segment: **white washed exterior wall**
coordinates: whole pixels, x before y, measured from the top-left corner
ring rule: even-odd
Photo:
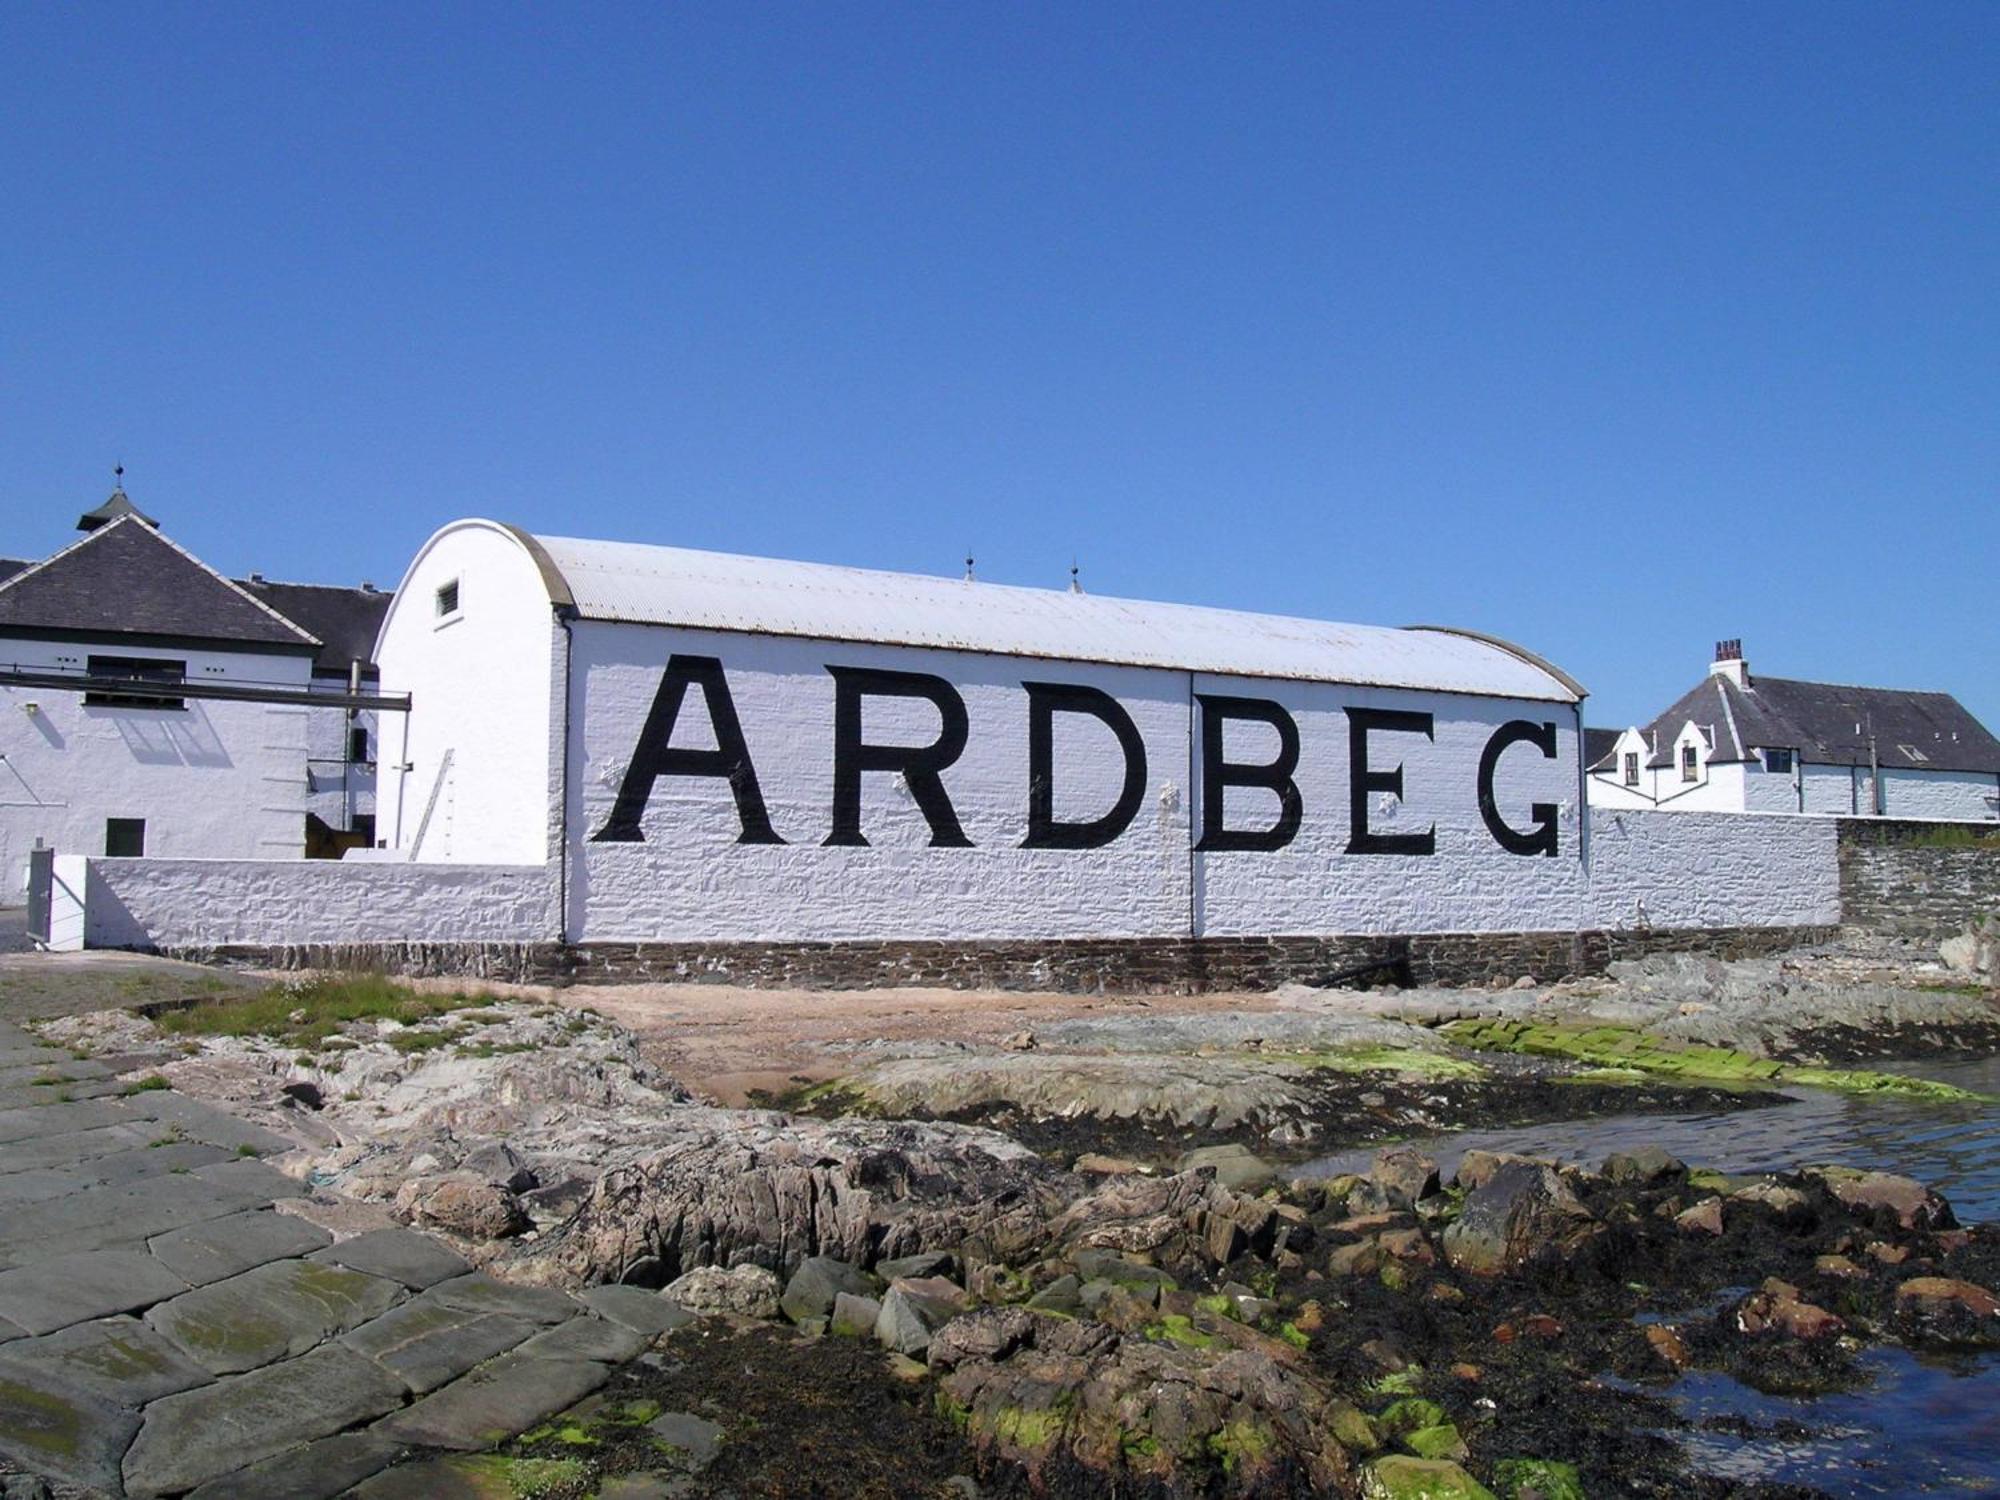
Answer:
[[[1858,779],[1852,767],[1805,763],[1801,772],[1805,812],[1812,814],[1844,816],[1860,813],[1865,809],[1858,799]]]
[[[1765,770],[1761,762],[1736,767],[1743,796],[1743,810],[1764,813],[1796,813],[1800,810],[1798,772],[1795,766],[1791,772],[1774,772]]]
[[[580,621],[572,630],[570,932],[578,941],[942,939],[1517,930],[1566,926],[1579,898],[1575,716],[1569,705],[1189,675],[1170,671]],[[972,848],[933,848],[922,811],[882,773],[862,777],[862,825],[871,847],[822,847],[831,827],[834,687],[828,664],[935,674],[962,696],[971,728],[966,750],[942,779]],[[1140,813],[1114,844],[1090,850],[1023,850],[1029,767],[1025,680],[1084,685],[1111,693],[1132,717],[1148,765]],[[1190,691],[1276,700],[1298,721],[1303,825],[1288,848],[1267,852],[1192,853],[1199,814]],[[737,807],[721,779],[664,776],[655,784],[639,843],[593,841],[609,817],[670,654],[719,657],[780,846],[740,844]],[[1376,767],[1406,766],[1403,805],[1371,812],[1376,830],[1395,834],[1437,823],[1436,855],[1347,855],[1347,706],[1404,708],[1436,715],[1435,744],[1411,735],[1376,735]],[[1525,857],[1500,850],[1479,820],[1474,772],[1492,730],[1517,717],[1556,726],[1557,759],[1518,745],[1503,758],[1496,784],[1501,809],[1524,828],[1532,800],[1565,806],[1559,857]],[[1093,721],[1056,716],[1056,816],[1084,819],[1114,803],[1125,765],[1110,733]],[[867,739],[928,743],[940,722],[931,704],[870,697],[864,724]],[[704,698],[690,687],[672,744],[685,749],[713,748]],[[1228,802],[1231,826],[1264,826],[1277,805],[1271,792],[1234,789]],[[1265,760],[1274,730],[1233,724],[1226,748],[1231,759]]]
[[[377,835],[419,859],[511,864],[543,861],[549,854],[547,793],[551,736],[547,687],[552,677],[552,612],[538,570],[515,538],[497,527],[465,526],[446,531],[414,561],[391,606],[376,653],[383,692],[411,694],[414,708],[407,716],[390,715],[382,751]],[[448,621],[436,615],[436,589],[454,578],[460,583],[460,611]],[[418,830],[435,795],[435,811],[419,845]],[[450,768],[444,771],[444,751],[452,749]]]
[[[91,859],[86,886],[85,938],[91,947],[187,947],[421,942],[508,943],[548,941],[555,927],[553,889],[549,867],[409,863],[374,860],[259,861],[152,859]]]
[[[1885,815],[1898,818],[1976,821],[2000,818],[2000,788],[1994,775],[1988,773],[1886,769],[1882,773]]]
[[[1833,925],[1841,920],[1836,821],[1760,814],[1682,814],[1605,811],[1591,819],[1589,889],[1577,918],[1580,927],[1605,929]]]
[[[38,837],[62,853],[102,855],[108,818],[145,818],[147,854],[189,857],[285,858],[302,856],[307,798],[305,709],[281,705],[189,698],[181,710],[85,706],[80,692],[0,686],[0,871],[7,905],[18,901],[28,853]],[[91,654],[183,659],[190,679],[213,681],[252,681],[304,688],[309,680],[308,657],[105,643],[58,642],[9,637],[0,640],[0,659],[26,666],[80,670]]]

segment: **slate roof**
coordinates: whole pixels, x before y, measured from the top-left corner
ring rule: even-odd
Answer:
[[[1719,674],[1712,674],[1655,719],[1646,731],[1655,752],[1649,764],[1657,769],[1671,763],[1673,737],[1692,719],[1711,741],[1713,763],[1753,760],[1761,747],[1792,748],[1810,763],[1850,766],[1870,765],[1870,731],[1884,768],[2000,774],[2000,742],[1950,694],[1815,683],[1752,674],[1745,688]]]
[[[120,486],[103,503],[80,516],[76,528],[88,533],[126,516],[134,517],[157,529],[158,523],[153,518],[140,511]]]
[[[1616,729],[1610,729],[1586,727],[1584,731],[1584,763],[1586,768],[1592,770],[1599,769],[1610,762],[1617,742],[1623,731]]]
[[[10,629],[174,637],[302,651],[316,651],[322,644],[317,638],[190,555],[136,516],[123,516],[106,524],[44,561],[24,567],[0,584],[0,633]]]
[[[31,562],[27,560],[0,558],[0,583],[31,566]]]
[[[373,672],[373,648],[392,595],[374,589],[276,582],[255,577],[235,582],[240,587],[323,642],[313,664],[316,672],[337,674],[345,678],[351,664],[359,661],[365,672]]]

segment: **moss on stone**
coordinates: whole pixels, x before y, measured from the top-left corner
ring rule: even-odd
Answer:
[[[1933,1081],[1871,1071],[1790,1065],[1726,1048],[1673,1042],[1627,1027],[1462,1018],[1442,1025],[1443,1033],[1464,1046],[1575,1061],[1593,1067],[1735,1087],[1753,1087],[1781,1083],[1860,1093],[1883,1093],[1938,1100],[1980,1101],[1984,1096]]]
[[[1218,1293],[1202,1296],[1196,1299],[1196,1306],[1201,1310],[1217,1317],[1233,1320],[1239,1320],[1239,1310],[1234,1300],[1226,1295]]]
[[[1278,1328],[1277,1335],[1283,1342],[1299,1350],[1304,1350],[1310,1347],[1310,1337],[1293,1323],[1287,1320]]]
[[[1356,1453],[1370,1453],[1381,1447],[1382,1439],[1374,1421],[1352,1405],[1341,1404],[1330,1411],[1327,1418],[1328,1429],[1343,1448]]]
[[[1382,1072],[1432,1080],[1484,1078],[1489,1070],[1476,1061],[1422,1048],[1386,1046],[1367,1046],[1321,1050],[1291,1051],[1262,1050],[1253,1055],[1259,1060],[1289,1063],[1319,1070],[1345,1073]]]
[[[1165,1314],[1158,1323],[1148,1325],[1145,1331],[1147,1337],[1194,1349],[1208,1349],[1214,1347],[1218,1340],[1196,1329],[1188,1316],[1179,1314]]]
[[[85,1417],[83,1412],[59,1395],[13,1380],[0,1378],[0,1437],[17,1446],[52,1455],[74,1459],[78,1453]]]
[[[1446,1425],[1446,1415],[1437,1403],[1421,1397],[1410,1396],[1394,1401],[1380,1413],[1377,1419],[1380,1428],[1391,1436],[1400,1437],[1418,1430]]]
[[[1256,1465],[1269,1457],[1275,1447],[1275,1437],[1266,1426],[1247,1420],[1231,1420],[1221,1430],[1206,1437],[1205,1446],[1210,1454],[1220,1461],[1226,1473],[1233,1476],[1243,1467]]]
[[[576,1459],[517,1458],[496,1454],[482,1454],[447,1459],[447,1465],[482,1500],[531,1500],[566,1492],[574,1492],[588,1481],[592,1473],[586,1464]]]
[[[1401,1455],[1392,1455],[1372,1462],[1363,1472],[1362,1493],[1366,1500],[1497,1500],[1492,1492],[1475,1480],[1454,1462],[1446,1460],[1429,1460]]]
[[[1587,1500],[1576,1466],[1567,1463],[1540,1459],[1510,1458],[1499,1462],[1494,1468],[1494,1481],[1500,1500],[1514,1500],[1530,1492],[1541,1500]]]
[[[1402,1441],[1409,1451],[1422,1458],[1460,1460],[1467,1456],[1467,1447],[1457,1427],[1449,1422],[1418,1428],[1404,1434]]]
[[[1065,1414],[1057,1409],[1032,1410],[1015,1407],[1000,1407],[986,1423],[975,1415],[974,1426],[989,1425],[993,1435],[1003,1443],[1022,1451],[1038,1451],[1051,1447],[1061,1435],[1066,1425]]]

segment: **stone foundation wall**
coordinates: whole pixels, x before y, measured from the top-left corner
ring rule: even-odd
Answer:
[[[1431,935],[1405,937],[1112,939],[1069,941],[615,944],[573,946],[452,944],[239,946],[176,951],[176,956],[275,968],[360,968],[419,974],[474,974],[498,980],[576,984],[660,982],[833,989],[915,987],[1170,994],[1230,990],[1264,991],[1289,982],[1328,985],[1370,978],[1405,984],[1482,985],[1530,976],[1542,981],[1602,972],[1610,961],[1656,952],[1701,952],[1724,958],[1759,956],[1830,938],[1836,930],[1825,926]]]
[[[1838,852],[1842,921],[1847,926],[1939,939],[1965,931],[1978,916],[2000,914],[2000,835],[1991,823],[1958,824],[1867,819],[1840,820]]]

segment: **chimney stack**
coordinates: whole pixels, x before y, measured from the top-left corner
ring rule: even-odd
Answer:
[[[1742,641],[1738,638],[1717,641],[1714,661],[1710,668],[1711,674],[1726,677],[1741,689],[1751,686],[1747,663],[1743,658]]]

